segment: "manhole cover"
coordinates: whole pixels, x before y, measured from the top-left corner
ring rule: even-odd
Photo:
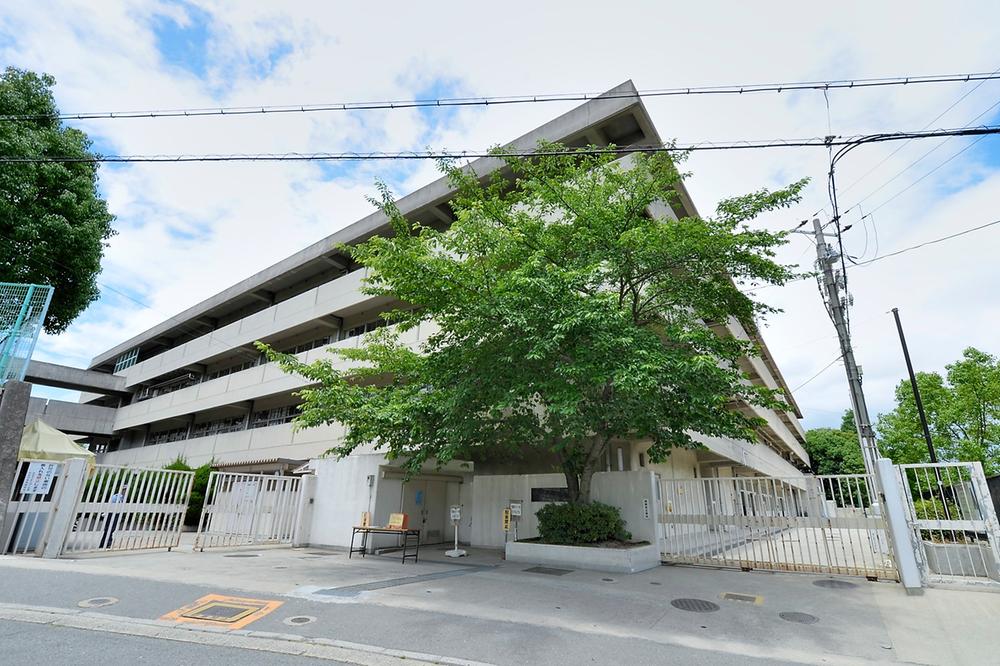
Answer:
[[[671,605],[678,609],[691,612],[705,613],[718,611],[721,608],[716,604],[707,600],[688,598],[675,599],[671,601]]]
[[[88,599],[78,602],[78,606],[84,608],[94,608],[108,606],[117,603],[119,599],[112,597],[97,597]]]
[[[791,622],[803,624],[814,624],[818,622],[819,618],[810,614],[799,612],[780,612],[779,617],[784,620]]]
[[[648,584],[656,586],[661,586],[662,584],[661,582],[653,581],[652,581]]]
[[[244,618],[262,609],[262,605],[235,602],[211,601],[181,614],[186,618],[226,623],[232,623]]]
[[[283,619],[283,623],[287,625],[294,626],[309,624],[316,621],[317,618],[312,616],[294,616]]]
[[[849,589],[856,588],[857,584],[846,581],[834,579],[821,579],[813,582],[813,585],[829,589]]]
[[[601,580],[604,582],[615,582],[615,579],[611,578],[602,578]]]
[[[307,552],[308,555],[321,556],[334,556],[338,554],[334,552],[326,552],[318,551],[316,552]]]
[[[284,565],[276,565],[272,567],[279,570],[287,569],[288,567]]]
[[[238,553],[236,554],[232,554],[224,555],[224,557],[231,558],[246,558],[259,557],[259,554],[243,553]]]
[[[525,572],[535,573],[548,575],[561,576],[572,572],[573,570],[545,567],[538,566],[525,569]]]

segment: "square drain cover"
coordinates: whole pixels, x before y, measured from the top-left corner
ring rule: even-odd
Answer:
[[[258,604],[238,603],[219,601],[212,601],[201,605],[181,614],[185,618],[205,620],[228,623],[232,623],[244,618],[253,613],[264,608],[265,604]]]
[[[207,623],[225,627],[231,630],[241,628],[263,617],[282,605],[284,602],[264,599],[252,599],[214,594],[210,594],[200,598],[188,605],[166,614],[159,619],[163,620],[184,623]]]
[[[560,576],[565,575],[572,572],[573,570],[537,566],[525,569],[524,571],[534,573],[549,575]]]
[[[742,602],[751,603],[755,605],[761,605],[763,601],[762,597],[758,595],[753,595],[727,592],[720,595],[723,600]]]

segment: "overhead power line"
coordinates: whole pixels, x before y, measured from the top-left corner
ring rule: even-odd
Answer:
[[[650,89],[622,92],[578,92],[530,95],[461,97],[446,98],[322,103],[316,104],[265,105],[146,110],[132,110],[64,113],[57,115],[31,114],[10,114],[0,116],[0,121],[24,121],[49,119],[80,120],[221,116],[410,109],[421,108],[506,105],[625,98],[650,98],[674,96],[736,95],[814,90],[859,89],[881,87],[949,83],[966,83],[1000,79],[1000,71],[974,73],[875,78],[848,79],[709,86],[696,86]]]
[[[939,243],[975,232],[995,225],[1000,224],[1000,220],[996,220],[985,224],[921,243],[878,256],[866,261],[858,262],[855,266],[866,266],[881,260],[931,245]]]
[[[364,152],[255,153],[205,154],[107,155],[67,156],[0,156],[0,164],[33,163],[175,163],[198,162],[289,162],[312,161],[368,161],[496,158],[519,157],[540,157],[566,155],[624,155],[634,153],[677,153],[711,151],[782,148],[823,147],[856,147],[864,144],[946,136],[979,136],[1000,133],[1000,126],[982,126],[914,132],[901,132],[841,137],[819,137],[799,139],[746,140],[730,142],[705,141],[686,144],[668,144],[546,149],[542,150],[520,149],[441,151]]]
[[[843,354],[838,354],[834,359],[815,374],[808,379],[791,390],[792,393],[802,388],[807,385],[822,374],[840,360],[843,356]]]

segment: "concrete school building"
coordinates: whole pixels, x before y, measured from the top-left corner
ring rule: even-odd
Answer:
[[[88,367],[91,374],[114,375],[115,391],[83,394],[81,406],[102,407],[113,421],[98,447],[100,463],[160,467],[182,455],[192,466],[210,461],[248,471],[271,469],[281,461],[308,461],[318,476],[317,492],[341,508],[312,539],[315,543],[340,543],[362,511],[372,511],[374,524],[384,524],[390,512],[402,511],[416,518],[428,543],[449,538],[448,506],[459,502],[467,508],[462,523],[462,540],[490,546],[496,533],[476,523],[475,515],[494,515],[485,508],[518,497],[526,502],[523,528],[530,534],[535,509],[557,497],[565,483],[559,469],[544,461],[458,463],[432,470],[404,484],[402,473],[374,449],[361,450],[341,461],[320,457],[343,436],[339,425],[293,431],[297,401],[293,394],[305,381],[266,361],[252,345],[258,339],[308,362],[327,356],[327,349],[357,346],[365,333],[385,324],[378,315],[395,304],[388,298],[367,296],[360,291],[366,270],[335,249],[337,243],[356,243],[388,230],[387,218],[378,211],[97,356]],[[767,347],[760,338],[733,321],[724,326],[733,335],[758,342],[763,356],[743,359],[742,367],[752,382],[782,391],[792,409],[783,412],[747,405],[738,407],[764,419],[757,442],[701,437],[705,450],[677,450],[665,464],[651,465],[646,455],[647,441],[614,442],[605,465],[608,471],[650,470],[665,478],[704,478],[744,476],[798,477],[808,465],[799,410]],[[627,82],[512,141],[510,147],[529,150],[542,138],[571,146],[598,145],[639,146],[663,143],[631,82]],[[444,177],[399,199],[399,209],[410,219],[443,228],[453,220],[448,203],[454,191]],[[662,214],[674,217],[698,214],[685,189],[679,185],[680,204],[675,211],[663,206]],[[501,161],[486,157],[472,164],[483,175],[503,167]],[[407,333],[404,341],[417,346],[432,331],[425,325]]]

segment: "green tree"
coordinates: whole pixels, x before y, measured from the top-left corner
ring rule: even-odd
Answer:
[[[946,366],[946,374],[918,372],[916,377],[936,453],[940,460],[981,461],[988,475],[1000,472],[1000,362],[996,357],[971,347],[964,350],[962,359]],[[902,380],[895,389],[896,407],[890,412],[879,416],[878,427],[880,451],[898,463],[927,462],[929,458],[909,380]]]
[[[822,475],[847,474],[857,474],[865,472],[863,459],[854,421],[853,410],[845,410],[840,428],[821,428],[811,429],[806,432],[806,450],[809,455],[813,472]]]
[[[443,231],[404,219],[384,185],[380,204],[394,233],[345,249],[370,271],[365,292],[413,304],[385,315],[399,327],[374,332],[359,349],[337,351],[352,364],[346,371],[336,359],[306,365],[261,346],[288,371],[305,376],[314,386],[303,390],[299,427],[339,422],[346,426],[346,438],[332,451],[341,457],[368,442],[417,471],[427,461],[493,458],[530,452],[550,455],[564,472],[572,501],[589,502],[591,475],[603,466],[610,441],[624,438],[650,440],[649,459],[662,462],[673,447],[696,447],[690,433],[753,439],[760,422],[737,408],[740,403],[779,406],[779,395],[745,380],[739,359],[758,352],[751,343],[731,337],[715,324],[735,318],[754,331],[754,317],[774,311],[741,292],[736,283],[784,283],[795,274],[772,259],[785,235],[750,229],[748,222],[763,213],[796,203],[805,180],[780,191],[762,191],[721,202],[714,217],[670,219],[680,205],[676,189],[683,177],[667,154],[633,156],[627,169],[610,157],[579,154],[522,159],[504,158],[514,181],[495,176],[483,182],[474,174],[446,162],[441,166],[458,190],[452,204],[457,221]],[[439,328],[415,351],[399,342],[398,333],[432,321]]]
[[[54,294],[45,322],[45,331],[59,333],[99,296],[96,280],[107,241],[114,233],[111,224],[114,219],[97,190],[97,165],[93,163],[5,163],[0,170],[0,281],[47,284],[54,287]],[[0,122],[0,155],[7,157],[91,157],[91,142],[82,131],[67,127],[53,116],[59,114],[52,95],[53,77],[8,67],[0,77],[0,115],[31,115],[34,119]]]

